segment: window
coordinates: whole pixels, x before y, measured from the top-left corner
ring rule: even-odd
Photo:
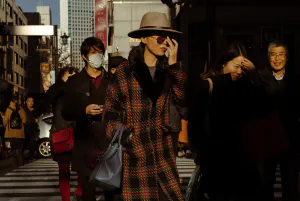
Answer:
[[[24,46],[22,38],[20,38],[21,49],[23,50]]]
[[[14,55],[15,63],[18,64],[19,64],[19,57],[17,53],[15,51]]]
[[[19,25],[23,25],[23,22],[21,18],[19,18]]]
[[[24,41],[24,47],[25,49],[24,50],[26,54],[28,53],[27,46],[27,45]]]
[[[24,67],[24,60],[20,55],[19,57],[20,61],[19,64],[23,69]]]
[[[15,73],[15,83],[18,84],[19,84],[19,74],[15,72],[14,75]]]
[[[20,75],[20,85],[23,86],[24,86],[24,80],[23,76]]]
[[[8,73],[10,74],[7,74],[8,78],[9,81],[13,82],[14,79],[13,78],[12,74]]]
[[[17,36],[15,36],[15,41],[16,45],[19,45],[19,37]]]
[[[18,24],[18,19],[19,19],[17,14],[18,13],[14,12],[14,21],[17,26]]]

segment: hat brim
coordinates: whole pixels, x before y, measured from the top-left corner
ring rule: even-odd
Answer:
[[[179,35],[183,33],[172,29],[166,29],[160,28],[162,29],[156,28],[144,28],[142,29],[135,30],[129,33],[128,34],[129,37],[134,38],[140,38],[147,35],[147,33],[152,32],[152,31],[155,32],[159,32],[170,33],[172,34]]]

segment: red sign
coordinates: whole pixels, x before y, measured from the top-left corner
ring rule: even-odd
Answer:
[[[95,0],[95,37],[101,39],[105,46],[105,49],[107,49],[107,0]]]

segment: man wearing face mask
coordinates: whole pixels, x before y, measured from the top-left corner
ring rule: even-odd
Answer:
[[[106,91],[108,84],[108,74],[104,69],[104,56],[105,50],[103,42],[101,40],[94,37],[90,37],[83,42],[81,48],[81,54],[85,64],[85,68],[77,75],[70,77],[66,84],[65,93],[62,110],[62,115],[65,120],[76,122],[75,139],[75,144],[72,156],[72,170],[77,172],[82,180],[82,199],[85,201],[95,201],[95,186],[89,183],[89,177],[96,164],[97,155],[107,148],[109,141],[105,136],[104,128],[102,124],[102,114]]]

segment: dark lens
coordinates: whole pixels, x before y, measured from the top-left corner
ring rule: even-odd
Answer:
[[[157,43],[159,44],[163,44],[165,42],[166,38],[161,36],[157,37]]]

